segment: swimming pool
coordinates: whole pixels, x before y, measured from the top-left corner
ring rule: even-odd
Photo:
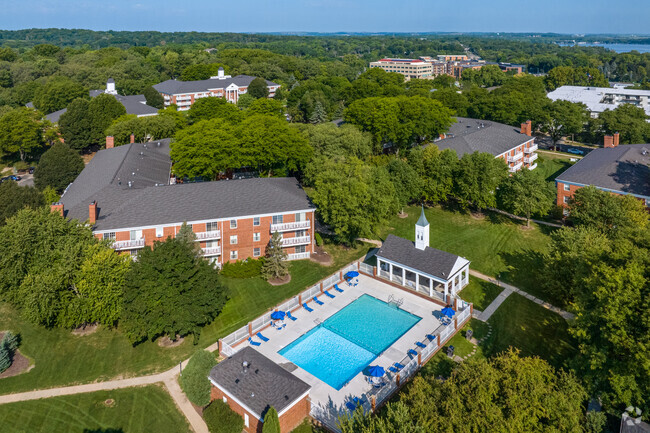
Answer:
[[[300,337],[278,352],[287,359],[338,390],[367,366],[382,352],[389,347],[422,318],[368,295],[364,294],[321,324]]]

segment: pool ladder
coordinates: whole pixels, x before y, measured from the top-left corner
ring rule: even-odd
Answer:
[[[399,307],[403,304],[404,301],[403,298],[398,299],[394,297],[395,296],[391,294],[390,296],[389,294],[388,302],[389,304],[393,304]]]

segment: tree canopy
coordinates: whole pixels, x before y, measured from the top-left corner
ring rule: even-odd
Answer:
[[[14,215],[20,210],[26,207],[34,209],[46,204],[43,194],[33,187],[19,186],[15,181],[5,181],[0,184],[0,226],[5,224],[6,219]]]
[[[34,182],[36,187],[42,190],[47,187],[51,187],[58,193],[63,192],[66,187],[75,180],[84,167],[84,162],[77,152],[71,149],[66,143],[56,143],[41,156],[39,163],[34,172]]]
[[[543,216],[547,214],[554,204],[555,194],[551,184],[549,184],[539,172],[523,169],[505,180],[500,186],[497,195],[498,202],[501,202],[503,209],[517,215],[521,215],[526,217],[528,227],[530,227],[530,220],[533,215]]]
[[[479,210],[496,206],[496,189],[502,181],[508,174],[507,164],[503,160],[488,153],[484,153],[474,152],[475,153],[463,155],[456,167],[454,175],[455,182],[454,189],[455,196],[466,206],[470,204],[479,209]]]
[[[0,117],[0,153],[5,155],[18,154],[23,162],[29,154],[37,152],[43,148],[42,124],[36,111],[26,107],[20,107],[7,112]]]

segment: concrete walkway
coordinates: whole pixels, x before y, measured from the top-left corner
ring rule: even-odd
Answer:
[[[497,297],[480,315],[477,319],[486,323],[492,315],[513,291],[505,287],[504,289]]]
[[[150,385],[162,382],[177,406],[191,425],[192,430],[196,433],[209,433],[207,426],[200,415],[196,411],[185,395],[182,391],[178,382],[179,369],[177,366],[167,371],[158,374],[131,378],[64,387],[47,389],[4,395],[0,395],[0,404],[4,404],[16,402],[40,399],[92,392]],[[187,359],[182,365],[187,365]]]
[[[490,277],[475,270],[470,269],[470,275],[504,288],[504,290],[486,309],[479,317],[482,321],[488,311],[492,310],[487,317],[488,319],[502,302],[513,292],[523,296],[536,303],[562,316],[566,320],[574,319],[575,315],[550,304],[512,285],[503,282],[493,277]],[[498,304],[492,309],[493,305],[498,302]],[[504,293],[508,289],[510,293]],[[503,299],[499,299],[503,296]]]

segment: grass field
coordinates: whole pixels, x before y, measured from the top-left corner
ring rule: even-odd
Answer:
[[[470,267],[488,275],[495,276],[524,290],[529,290],[537,294],[539,290],[535,270],[542,266],[543,254],[547,252],[549,244],[549,233],[554,229],[547,226],[531,224],[532,230],[522,230],[521,227],[526,223],[521,221],[514,221],[503,215],[488,212],[484,219],[476,219],[467,212],[443,209],[438,207],[424,209],[430,225],[430,246],[464,257],[471,261]],[[420,214],[420,209],[416,207],[408,207],[408,217],[403,219],[396,217],[391,220],[389,228],[383,231],[384,238],[388,233],[414,240],[414,226]]]
[[[474,308],[483,312],[490,304],[501,292],[503,288],[489,282],[470,276],[469,284],[459,292],[459,296],[466,301],[474,304]]]
[[[575,344],[568,332],[568,324],[561,316],[533,302],[518,294],[512,293],[487,322],[492,326],[493,331],[483,348],[484,353],[489,356],[504,351],[510,346],[520,349],[522,356],[538,356],[546,360],[555,367],[567,367],[567,362],[577,354]]]
[[[535,171],[541,172],[545,179],[549,182],[554,182],[556,177],[573,165],[575,163],[570,161],[568,157],[561,155],[549,153],[539,153],[538,166]]]
[[[238,280],[224,278],[224,282],[230,289],[230,298],[219,317],[211,324],[203,328],[198,345],[194,345],[191,336],[178,347],[162,348],[154,342],[146,342],[133,347],[120,332],[101,328],[92,334],[84,336],[73,336],[70,331],[59,329],[48,330],[42,327],[33,325],[21,319],[16,311],[6,304],[0,304],[0,330],[8,329],[22,335],[21,353],[35,361],[35,366],[30,372],[0,380],[0,394],[46,388],[154,373],[166,370],[189,356],[198,349],[209,345],[255,318],[287,298],[296,294],[337,270],[343,265],[361,257],[369,250],[368,246],[360,245],[355,248],[347,249],[331,246],[326,248],[335,261],[331,267],[324,267],[311,261],[297,261],[290,264],[292,280],[283,286],[272,286],[260,278]]]
[[[157,433],[183,433],[191,431],[187,422],[165,390],[155,384],[151,386],[74,395],[0,405],[0,424],[2,432],[21,433]],[[113,400],[112,404],[106,404],[109,399]]]

